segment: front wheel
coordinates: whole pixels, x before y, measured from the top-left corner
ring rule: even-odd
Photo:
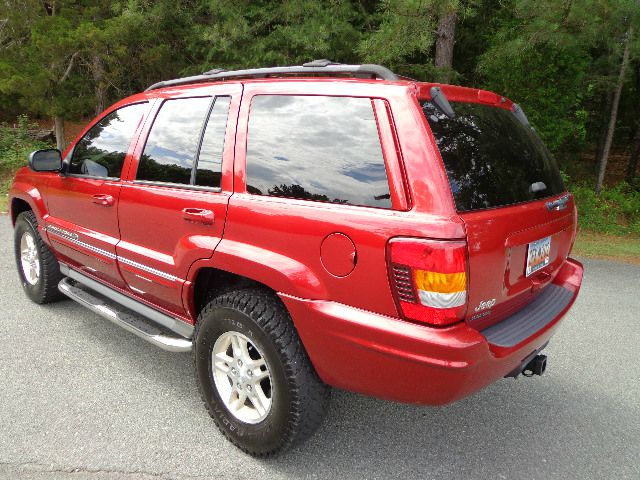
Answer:
[[[203,309],[199,317],[194,336],[194,363],[201,393],[207,409],[221,431],[230,441],[249,454],[261,457],[272,456],[306,439],[318,427],[325,413],[329,390],[319,379],[308,358],[286,310],[277,297],[262,289],[246,289],[226,293],[211,300]]]
[[[16,220],[14,234],[14,242],[16,263],[23,288],[28,297],[35,302],[40,304],[47,303],[64,297],[58,290],[58,283],[63,277],[60,271],[59,264],[52,252],[39,235],[37,228],[38,223],[35,214],[29,210],[19,214]]]

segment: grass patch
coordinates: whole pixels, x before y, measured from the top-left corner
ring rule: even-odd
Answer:
[[[572,254],[579,256],[609,259],[623,261],[640,265],[640,236],[631,235],[629,236],[622,236],[584,231],[580,231],[577,237]]]
[[[1,195],[0,193],[0,214],[4,213],[8,213],[8,198],[6,194],[2,193]]]

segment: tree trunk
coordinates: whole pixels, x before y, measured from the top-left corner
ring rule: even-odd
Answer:
[[[597,142],[593,168],[595,171],[598,167],[603,156],[604,146],[606,142],[607,134],[607,124],[604,120],[601,126],[601,130]],[[605,103],[603,106],[603,111],[610,112],[611,110],[613,99],[613,93],[609,91],[605,92],[606,98]]]
[[[66,147],[64,128],[64,119],[59,116],[54,116],[54,128],[55,132],[56,142],[57,149],[63,152]]]
[[[443,13],[440,17],[438,22],[436,46],[434,63],[436,68],[443,70],[444,76],[444,81],[448,81],[452,67],[455,39],[455,33],[457,14],[455,11]]]
[[[104,79],[105,71],[103,59],[97,54],[93,56],[92,68],[94,80],[95,88],[96,111],[95,112],[96,116],[105,110],[106,102],[106,87]]]
[[[632,153],[628,163],[627,170],[625,178],[628,183],[635,186],[635,179],[638,162],[640,155],[640,123],[639,123],[634,136],[632,148]]]
[[[605,175],[607,162],[613,139],[616,121],[617,121],[618,109],[622,90],[624,83],[624,77],[629,57],[630,40],[634,30],[630,27],[626,34],[624,51],[614,97],[612,104],[608,128],[607,135],[600,164],[598,177],[595,190],[596,195],[599,195],[602,189]]]

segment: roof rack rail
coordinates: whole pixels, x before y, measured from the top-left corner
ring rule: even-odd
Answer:
[[[329,74],[344,75],[351,75],[355,77],[374,78],[391,81],[396,81],[401,79],[390,70],[383,66],[372,64],[352,65],[337,63],[325,59],[305,63],[300,66],[293,66],[262,68],[228,71],[221,69],[214,69],[198,75],[158,82],[149,87],[144,91],[149,91],[165,87],[182,85],[234,78],[262,78],[281,75],[299,75],[318,74],[325,75]]]

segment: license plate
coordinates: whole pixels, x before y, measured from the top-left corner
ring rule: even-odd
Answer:
[[[547,237],[528,244],[528,250],[526,268],[526,275],[527,277],[549,264],[550,259],[551,237]]]

